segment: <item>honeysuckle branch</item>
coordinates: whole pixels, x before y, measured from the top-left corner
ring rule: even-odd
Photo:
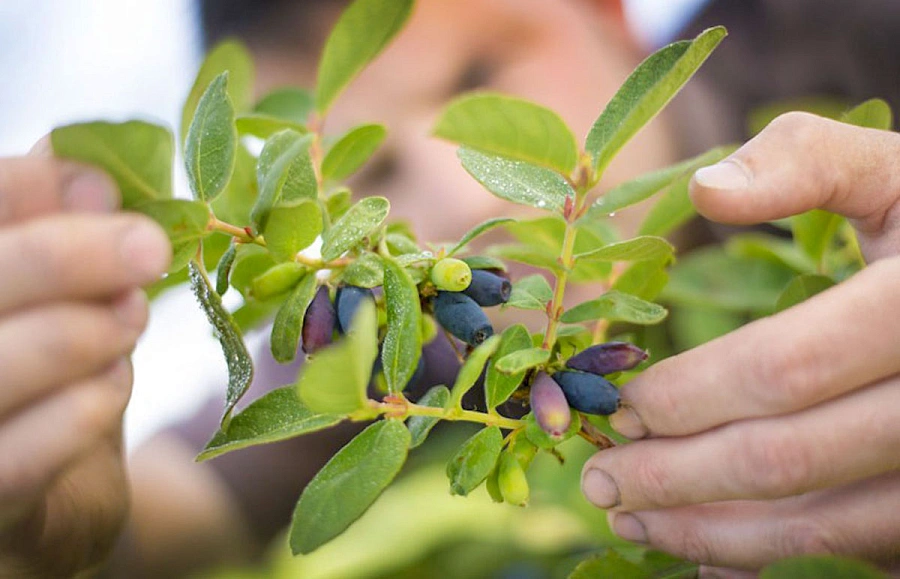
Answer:
[[[478,423],[488,426],[494,426],[513,431],[524,428],[524,421],[505,417],[498,414],[491,414],[458,408],[447,409],[443,408],[424,406],[413,403],[401,396],[388,396],[381,402],[373,400],[369,401],[370,410],[369,415],[374,411],[375,415],[383,414],[388,417],[402,419],[412,416],[420,416],[431,417],[449,421],[462,421]]]

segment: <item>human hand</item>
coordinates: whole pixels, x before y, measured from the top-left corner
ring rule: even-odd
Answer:
[[[121,446],[121,418],[130,395],[132,376],[129,355],[147,320],[146,298],[139,287],[159,278],[168,265],[170,249],[164,233],[151,221],[136,215],[104,215],[118,207],[118,194],[112,180],[96,170],[46,157],[34,156],[0,159],[0,410],[0,577],[67,576],[101,562],[119,533],[128,501]]]
[[[855,228],[869,266],[845,282],[777,315],[762,319],[711,342],[657,364],[623,387],[622,398],[627,407],[611,417],[613,428],[639,442],[599,452],[584,467],[582,485],[587,498],[599,507],[610,508],[610,526],[619,535],[718,569],[704,568],[706,576],[744,576],[733,569],[757,569],[779,558],[810,553],[836,553],[865,558],[890,567],[900,565],[900,322],[900,167],[900,134],[853,127],[798,112],[782,116],[723,163],[697,172],[690,191],[699,212],[716,221],[743,225],[785,217],[818,207],[848,216]]]

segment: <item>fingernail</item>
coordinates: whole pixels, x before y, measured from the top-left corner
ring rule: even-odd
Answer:
[[[141,289],[135,289],[116,301],[113,307],[116,315],[123,324],[130,327],[138,329],[143,329],[146,323],[147,317],[147,300],[146,295]]]
[[[152,223],[141,220],[136,222],[125,234],[120,246],[121,254],[126,266],[136,273],[138,277],[137,283],[145,283],[157,280],[166,270],[171,258],[171,249],[167,238],[160,228]]]
[[[620,500],[618,488],[611,476],[604,471],[597,469],[590,469],[585,474],[582,481],[582,490],[588,500],[597,507],[606,509],[611,508],[619,504]]]
[[[611,427],[619,433],[628,438],[634,440],[643,438],[648,435],[648,431],[635,411],[631,408],[626,406],[617,411],[609,417]]]
[[[700,169],[695,173],[694,180],[699,184],[707,188],[725,190],[733,190],[746,188],[750,185],[751,177],[749,170],[742,164],[734,160],[730,159],[714,165]]]
[[[77,211],[95,212],[97,213],[114,211],[118,206],[119,196],[114,183],[111,178],[100,172],[89,170],[78,171],[65,185],[62,195],[62,204],[64,208]]]
[[[641,543],[647,543],[648,541],[646,529],[641,521],[636,517],[629,513],[616,512],[608,514],[608,519],[611,530],[619,537],[630,542]]]

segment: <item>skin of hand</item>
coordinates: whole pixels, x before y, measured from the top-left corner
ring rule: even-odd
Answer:
[[[625,407],[611,417],[613,428],[637,442],[597,453],[585,466],[581,485],[588,500],[608,510],[611,529],[620,536],[704,564],[701,576],[741,577],[777,559],[803,554],[830,553],[865,558],[895,571],[900,563],[900,360],[900,293],[897,288],[900,271],[900,134],[859,128],[799,112],[781,116],[724,162],[696,172],[690,192],[699,211],[712,220],[734,224],[758,223],[820,208],[847,216],[855,228],[868,266],[848,280],[788,310],[757,321],[716,340],[656,364],[621,389]]]
[[[99,564],[111,548],[119,532],[129,502],[122,453],[122,415],[131,393],[132,371],[129,356],[147,321],[147,300],[140,287],[158,279],[167,269],[171,251],[167,237],[157,225],[142,216],[116,213],[120,197],[112,179],[94,169],[54,159],[48,155],[33,154],[25,157],[0,159],[0,327],[0,577],[66,577]]]

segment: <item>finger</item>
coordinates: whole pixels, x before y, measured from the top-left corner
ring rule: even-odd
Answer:
[[[891,568],[900,563],[900,501],[900,474],[896,472],[848,486],[775,501],[742,501],[628,513],[609,513],[610,528],[622,538],[648,544],[664,551],[704,564],[746,569],[758,569],[776,560],[794,556],[814,554],[838,554],[866,559]]]
[[[0,417],[41,396],[54,387],[94,375],[118,358],[131,352],[147,322],[147,300],[142,290],[133,290],[110,305],[75,303],[57,304],[16,314],[0,321],[0,366],[3,370],[0,376]]]
[[[16,222],[46,214],[62,211],[93,212],[108,212],[117,208],[120,202],[118,190],[113,180],[103,172],[87,166],[57,159],[31,155],[32,156],[0,159],[0,225]]]
[[[132,374],[130,362],[123,358],[116,362],[104,373],[77,383],[24,409],[0,424],[0,525],[8,524],[30,506],[58,476],[119,427],[131,392]]]
[[[703,503],[722,500],[779,498],[862,479],[900,468],[900,455],[896,451],[900,443],[900,378],[894,378],[789,416],[742,421],[691,437],[655,439],[609,449],[597,454],[586,463],[582,486],[588,499],[603,508],[618,506],[630,510]]]
[[[168,239],[160,227],[147,218],[135,215],[96,216],[79,215],[59,215],[0,230],[0,272],[4,273],[0,287],[0,312],[52,300],[89,298],[109,296],[156,280],[165,272],[171,258],[171,251]]]
[[[900,311],[900,294],[896,290],[896,280],[900,279],[900,258],[891,258],[871,265],[847,281],[779,314],[759,320],[711,342],[657,363],[623,387],[621,392],[624,408],[611,417],[612,426],[627,437],[637,438],[653,435],[682,435],[694,433],[740,419],[788,413],[811,406],[900,371],[900,325],[884,312]]]
[[[736,224],[747,224],[787,217],[815,208],[823,208],[852,218],[867,243],[895,223],[889,218],[900,197],[900,173],[895,160],[900,157],[900,135],[891,132],[857,127],[805,113],[789,113],[779,117],[758,135],[721,163],[698,171],[692,180],[690,192],[698,211],[712,220]],[[900,246],[900,227],[896,232],[874,244],[869,243],[873,259],[893,254]]]

